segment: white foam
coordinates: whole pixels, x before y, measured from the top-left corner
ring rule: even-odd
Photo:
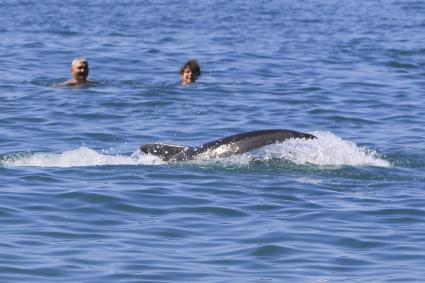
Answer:
[[[281,157],[298,164],[311,164],[325,166],[367,166],[390,167],[390,163],[381,157],[376,151],[365,146],[359,146],[352,142],[343,139],[330,132],[321,132],[317,131],[311,133],[319,138],[318,139],[312,140],[290,140],[286,143],[275,145],[280,147],[278,151]]]
[[[6,166],[27,166],[50,167],[69,167],[92,166],[117,165],[150,165],[163,164],[165,163],[158,158],[153,156],[148,156],[140,154],[137,152],[130,156],[116,155],[108,155],[99,153],[92,149],[83,146],[78,149],[66,151],[60,154],[46,153],[37,153],[27,156],[20,156],[7,158],[3,163]]]

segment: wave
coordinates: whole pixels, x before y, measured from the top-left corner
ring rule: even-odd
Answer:
[[[2,164],[9,167],[18,166],[56,167],[71,167],[94,166],[117,165],[150,165],[163,164],[165,163],[156,157],[143,155],[136,152],[129,156],[121,155],[111,155],[97,152],[94,150],[83,146],[74,150],[69,150],[59,154],[49,153],[41,153],[9,155],[2,157]]]
[[[291,139],[282,143],[269,145],[251,152],[224,158],[208,160],[195,160],[188,163],[202,164],[215,163],[218,161],[222,164],[239,165],[244,166],[258,160],[265,162],[279,160],[289,161],[298,165],[333,166],[354,166],[356,167],[367,166],[390,167],[391,163],[384,159],[374,150],[364,146],[359,146],[352,142],[344,140],[330,132],[323,132],[317,131],[311,133],[319,138],[314,140]],[[163,165],[167,163],[154,156],[144,154],[138,151],[128,155],[112,155],[98,152],[92,149],[83,146],[77,149],[65,151],[59,154],[49,153],[31,153],[6,155],[1,158],[1,165],[9,167],[18,166],[63,167],[99,166],[112,165]]]
[[[319,139],[311,140],[300,140],[292,139],[284,143],[272,145],[264,149],[264,153],[267,158],[276,158],[285,159],[301,165],[309,164],[323,166],[367,166],[390,167],[390,162],[382,158],[381,155],[374,150],[366,146],[359,146],[352,142],[343,139],[330,132],[321,132],[317,131],[311,133]]]

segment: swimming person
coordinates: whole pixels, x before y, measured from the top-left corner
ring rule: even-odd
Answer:
[[[201,74],[200,66],[196,59],[191,59],[185,63],[180,69],[180,84],[183,85],[194,83],[200,76]]]
[[[70,70],[72,78],[72,79],[68,80],[60,85],[67,86],[78,86],[83,85],[89,83],[94,83],[94,81],[87,80],[87,79],[89,72],[89,65],[87,59],[86,59],[82,57],[77,57],[72,61]]]

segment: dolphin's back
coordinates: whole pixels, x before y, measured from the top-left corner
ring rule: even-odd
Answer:
[[[251,151],[251,150],[272,144],[282,142],[288,139],[294,138],[315,139],[316,137],[310,134],[284,129],[272,129],[268,130],[260,130],[242,133],[226,137],[213,141],[207,143],[201,146],[195,148],[198,154],[201,154],[206,152],[213,157],[222,157],[229,156],[233,154],[240,154]]]
[[[213,158],[226,157],[235,154],[240,154],[268,145],[285,141],[285,140],[293,138],[313,139],[317,138],[313,135],[290,130],[280,129],[272,129],[270,130],[260,130],[242,133],[215,140],[196,147],[177,145],[155,143],[151,144],[146,144],[141,147],[142,152],[158,156],[165,161],[180,161],[189,160],[197,158]]]

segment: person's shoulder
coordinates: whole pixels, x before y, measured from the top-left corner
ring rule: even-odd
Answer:
[[[55,86],[73,86],[77,85],[77,82],[73,80],[67,80],[67,81],[55,84],[57,85]]]
[[[96,81],[92,80],[86,80],[82,82],[79,82],[75,80],[70,80],[66,81],[57,85],[62,86],[68,86],[72,87],[76,86],[91,85],[95,85],[96,83]]]

